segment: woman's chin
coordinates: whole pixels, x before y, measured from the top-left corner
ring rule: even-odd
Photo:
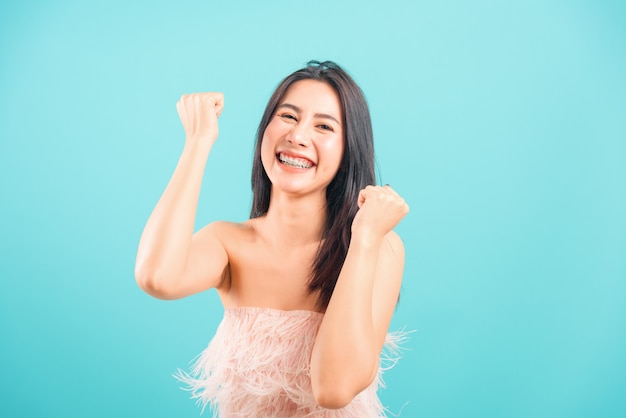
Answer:
[[[321,194],[325,193],[325,187],[318,185],[311,184],[310,182],[288,181],[280,181],[272,183],[272,193],[275,194],[277,193],[297,197],[302,197],[310,195]]]

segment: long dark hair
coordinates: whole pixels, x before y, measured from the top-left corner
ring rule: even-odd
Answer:
[[[252,181],[253,199],[250,217],[255,218],[267,213],[270,201],[271,183],[261,162],[261,146],[265,130],[289,87],[297,81],[311,79],[327,83],[338,93],[343,113],[344,139],[344,154],[337,173],[326,189],[327,211],[326,223],[322,235],[322,240],[312,266],[308,287],[310,293],[319,292],[317,304],[319,309],[324,311],[328,305],[346,256],[351,237],[351,225],[358,208],[357,204],[359,191],[368,185],[376,184],[372,125],[368,106],[362,91],[350,76],[340,67],[332,61],[310,61],[305,68],[296,71],[285,78],[275,90],[266,107],[257,132],[256,145],[252,171]]]

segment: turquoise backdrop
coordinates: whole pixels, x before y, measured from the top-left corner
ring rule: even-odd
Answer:
[[[174,105],[183,92],[223,90],[227,103],[220,121],[221,134],[207,167],[196,226],[220,219],[243,221],[247,216],[251,199],[249,180],[254,134],[264,106],[279,79],[312,59],[333,59],[345,67],[365,90],[372,111],[381,183],[390,183],[412,205],[410,214],[397,229],[405,241],[407,256],[402,298],[391,328],[414,329],[403,358],[389,374],[381,398],[392,412],[408,418],[511,417],[625,417],[626,409],[626,2],[589,0],[465,1],[128,1],[26,0],[0,3],[0,417],[198,417],[199,411],[171,375],[205,348],[222,314],[214,291],[170,302],[153,299],[136,287],[132,271],[141,230],[175,167],[185,139]]]

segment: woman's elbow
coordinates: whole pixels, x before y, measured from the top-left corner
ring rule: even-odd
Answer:
[[[137,284],[141,290],[154,297],[159,299],[168,300],[174,299],[177,297],[173,296],[166,286],[153,275],[146,274],[140,271],[135,270],[135,279]]]
[[[324,408],[331,409],[339,409],[348,405],[356,395],[342,388],[320,387],[313,388],[313,394],[318,405]]]
[[[313,382],[312,387],[313,394],[318,405],[324,408],[331,409],[338,409],[346,406],[360,393],[372,384],[373,380],[364,378],[355,380],[356,375],[346,379],[332,379],[332,383]]]

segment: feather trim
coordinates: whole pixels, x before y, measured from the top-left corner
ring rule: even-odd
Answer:
[[[312,349],[323,314],[310,311],[284,311],[267,308],[244,307],[225,310],[223,319],[209,345],[195,360],[190,373],[179,370],[175,377],[186,385],[192,396],[202,407],[202,412],[209,405],[214,417],[244,417],[248,418],[269,417],[364,418],[385,417],[385,411],[376,393],[377,387],[384,387],[381,373],[397,363],[399,345],[405,340],[406,332],[392,333],[387,336],[378,373],[372,385],[359,394],[344,408],[333,410],[323,408],[316,404],[312,391],[309,365]]]

